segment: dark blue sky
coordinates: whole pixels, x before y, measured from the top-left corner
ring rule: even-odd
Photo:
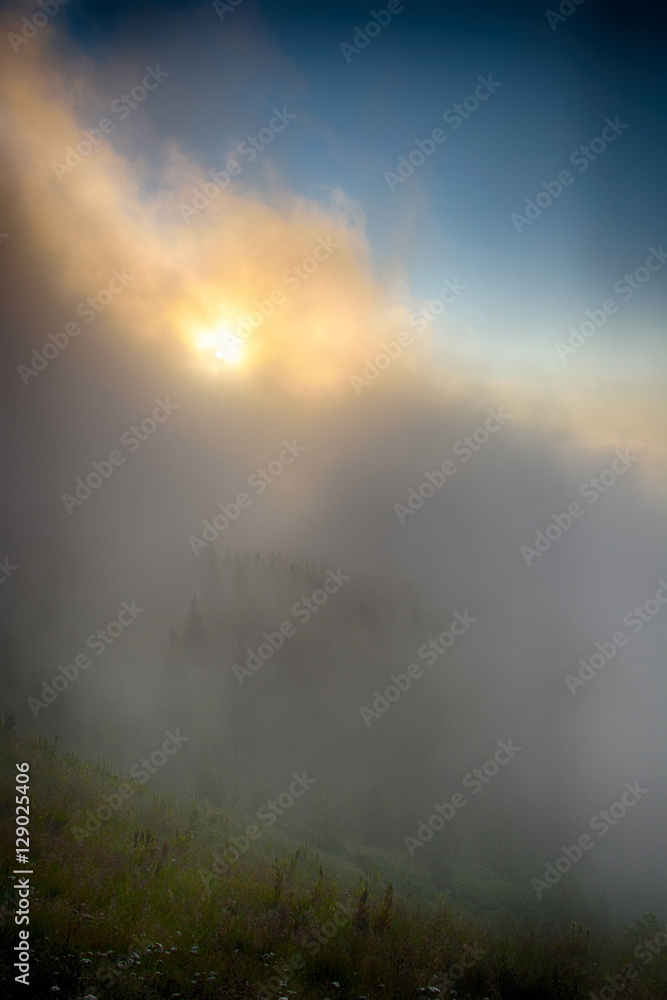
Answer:
[[[61,13],[74,40],[94,61],[101,77],[121,56],[125,64],[160,61],[172,74],[171,91],[158,94],[149,112],[158,139],[174,138],[209,168],[219,169],[239,138],[262,127],[275,104],[297,110],[298,122],[271,148],[271,162],[289,188],[312,198],[338,187],[364,211],[374,261],[400,260],[412,295],[427,299],[438,294],[444,278],[458,277],[469,288],[449,316],[449,332],[474,331],[474,341],[493,364],[524,363],[563,373],[553,345],[612,293],[614,282],[643,264],[651,248],[666,238],[667,201],[663,182],[667,96],[657,4],[561,3],[570,14],[552,25],[541,4],[439,4],[408,0],[361,52],[340,51],[383,5],[360,3],[272,3],[245,0],[219,17],[212,4],[73,4]],[[605,364],[651,372],[663,341],[665,278],[659,272],[591,345],[578,371]],[[502,85],[457,129],[445,126],[449,136],[410,176],[390,189],[386,176],[442,123],[443,112],[473,93],[479,78],[490,75]],[[568,167],[574,179],[535,220],[517,229],[511,218]],[[574,151],[600,136],[608,117],[628,126],[584,169],[569,162]],[[245,181],[261,186],[263,177],[249,168]]]

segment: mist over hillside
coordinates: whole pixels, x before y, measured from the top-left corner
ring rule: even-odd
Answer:
[[[640,750],[632,727],[658,713],[660,624],[636,638],[633,659],[620,652],[586,684],[570,687],[581,666],[622,622],[635,594],[641,604],[659,588],[660,565],[648,542],[661,516],[643,497],[639,478],[607,499],[618,518],[628,518],[635,550],[644,543],[644,561],[631,588],[627,564],[619,587],[608,565],[625,557],[611,545],[618,521],[605,521],[603,507],[587,538],[605,553],[609,598],[604,606],[592,589],[596,576],[588,551],[575,551],[577,596],[553,581],[538,589],[516,545],[529,537],[516,511],[498,509],[508,490],[527,506],[530,475],[524,492],[517,487],[516,451],[508,437],[506,460],[496,456],[497,475],[482,501],[472,464],[419,514],[438,539],[417,565],[406,551],[404,574],[386,565],[380,527],[370,519],[365,539],[377,535],[377,560],[343,545],[346,561],[295,558],[279,550],[252,553],[222,544],[233,523],[203,547],[203,525],[184,517],[194,534],[179,540],[178,571],[169,570],[165,553],[159,581],[144,564],[130,585],[117,583],[118,545],[90,564],[80,555],[95,602],[82,614],[81,597],[52,582],[55,619],[48,646],[31,626],[28,608],[21,608],[21,590],[29,599],[34,583],[16,576],[12,622],[4,622],[10,698],[22,725],[84,752],[105,755],[127,771],[162,742],[166,730],[188,737],[183,752],[151,779],[151,786],[180,788],[253,812],[296,770],[314,776],[317,785],[297,813],[308,830],[328,843],[337,836],[387,849],[426,866],[445,888],[455,863],[482,863],[515,885],[494,907],[529,912],[536,902],[530,884],[565,842],[575,842],[595,813],[620,797],[626,781],[637,780],[650,791],[634,816],[602,844],[555,903],[553,911],[620,920],[633,911],[663,907],[660,879],[643,880],[637,868],[638,847],[664,806],[656,757]],[[428,843],[416,842],[425,821],[457,792],[467,800]],[[368,497],[360,514],[319,526],[324,536],[362,535]],[[579,473],[562,482],[562,463],[552,456],[556,510],[565,510]],[[511,574],[493,550],[493,541],[514,531]],[[521,751],[484,772],[476,773],[508,741]],[[396,536],[414,526],[385,518],[384,534]],[[385,466],[385,458],[371,442],[364,462]],[[72,677],[51,703],[54,676]],[[145,498],[147,532],[154,514],[150,496]],[[63,671],[82,654],[90,666]],[[653,873],[665,864],[656,844]],[[100,632],[120,617],[123,628]],[[490,450],[477,461],[494,462]]]
[[[557,9],[396,2],[371,12],[358,3],[234,2],[42,3],[31,13],[11,0],[0,13],[5,58],[0,60],[0,263],[3,504],[0,513],[0,742],[5,876],[29,865],[30,884],[10,885],[0,908],[0,981],[42,990],[109,1000],[157,1000],[193,994],[205,1000],[406,1000],[458,986],[458,1000],[580,1000],[609,983],[647,940],[655,944],[650,973],[627,986],[626,1000],[658,1000],[667,960],[667,857],[664,850],[667,579],[664,405],[665,317],[664,53],[654,8],[562,2]],[[6,957],[17,946],[31,970],[16,978]],[[474,953],[468,979],[450,971]]]

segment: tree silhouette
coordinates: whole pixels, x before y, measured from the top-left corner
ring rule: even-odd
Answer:
[[[185,618],[183,642],[185,648],[188,653],[197,657],[200,657],[206,654],[208,650],[208,639],[202,616],[198,606],[196,596],[192,600]]]

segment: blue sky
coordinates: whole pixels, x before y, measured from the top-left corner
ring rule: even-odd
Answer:
[[[127,43],[144,53],[162,53],[184,94],[193,89],[187,121],[180,115],[178,140],[216,170],[238,138],[262,125],[275,104],[298,109],[299,119],[271,148],[271,165],[295,193],[326,199],[327,189],[341,188],[365,213],[373,262],[381,269],[390,257],[404,267],[410,292],[417,300],[435,298],[445,278],[458,277],[469,289],[447,316],[449,330],[471,330],[490,360],[562,368],[553,345],[613,293],[613,282],[642,265],[651,248],[667,237],[663,173],[667,95],[656,32],[645,10],[629,26],[620,7],[583,2],[554,31],[540,6],[528,3],[501,10],[485,3],[468,6],[407,3],[363,50],[346,58],[341,49],[370,18],[366,4],[270,4],[246,0],[220,18],[211,4],[183,8],[179,3],[131,9],[90,5],[67,12],[72,35],[103,63]],[[606,364],[647,378],[664,356],[665,275],[659,272],[605,324],[604,336],[588,343],[584,365]],[[449,138],[403,183],[390,190],[384,176],[441,122],[444,111],[473,92],[479,76],[490,75],[502,84],[456,132],[445,126]],[[568,167],[575,179],[536,220],[517,233],[510,217]],[[608,117],[628,126],[583,173],[568,161],[574,150],[599,136]],[[167,138],[172,127],[167,97],[151,119],[157,134]],[[257,185],[263,182],[259,171],[249,167],[245,181]]]
[[[156,173],[137,168],[149,193],[172,142],[206,171],[221,169],[239,142],[268,124],[275,107],[286,108],[298,117],[234,183],[234,189],[269,199],[276,187],[325,205],[340,191],[363,217],[371,265],[379,277],[394,274],[412,308],[437,297],[445,280],[458,280],[467,289],[433,325],[435,353],[458,346],[461,363],[510,376],[585,385],[605,374],[638,390],[655,387],[665,361],[665,273],[660,269],[625,302],[612,287],[626,274],[632,274],[667,237],[663,172],[667,99],[658,28],[648,5],[638,5],[629,24],[623,8],[585,0],[554,26],[539,5],[524,3],[502,10],[491,4],[457,5],[407,1],[360,51],[343,50],[383,6],[354,3],[312,5],[245,0],[220,12],[211,4],[67,5],[47,28],[91,80],[94,96],[80,90],[80,125],[94,128],[114,97],[138,80],[146,65],[161,64],[170,78],[108,141],[127,158],[143,157]],[[556,348],[611,296],[619,308],[566,366]],[[442,114],[474,93],[480,78],[494,80],[494,90],[457,129]],[[410,154],[440,126],[447,137],[404,181],[387,183]],[[583,169],[569,157],[601,135],[609,119],[627,126]],[[538,218],[517,228],[511,218],[525,217],[527,200],[539,197],[545,205]],[[553,184],[564,169],[572,180],[547,207],[543,184]]]

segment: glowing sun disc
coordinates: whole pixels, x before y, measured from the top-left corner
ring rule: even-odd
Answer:
[[[215,351],[215,357],[230,364],[238,364],[243,360],[244,348],[243,341],[231,331],[226,325],[214,330],[203,333],[198,336],[196,342],[198,347],[202,350]]]

